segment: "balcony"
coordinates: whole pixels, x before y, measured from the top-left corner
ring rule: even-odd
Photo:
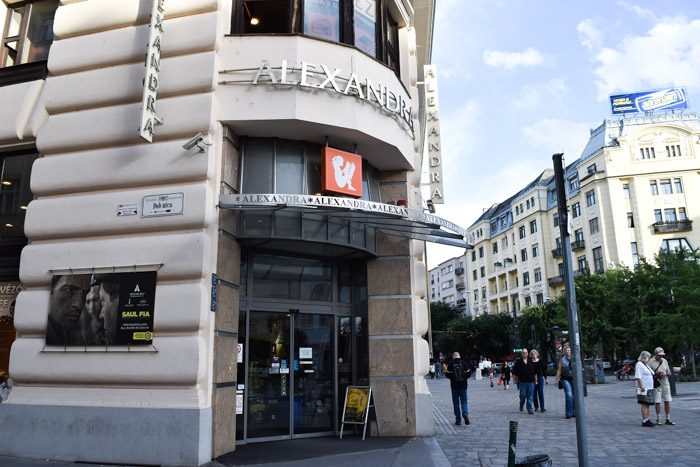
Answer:
[[[462,267],[459,267],[455,269],[455,274],[458,275],[463,275],[465,271],[466,270]]]
[[[457,290],[464,290],[466,287],[465,283],[463,282],[457,282],[455,286]]]
[[[504,265],[500,262],[495,262],[494,265],[495,268],[502,268],[503,266]]]
[[[576,278],[584,276],[588,274],[588,270],[586,269],[578,269],[574,271],[574,277]]]
[[[563,255],[563,251],[561,247],[559,247],[552,250],[552,254],[554,258],[562,257]]]
[[[456,306],[460,308],[462,308],[466,307],[466,299],[458,299],[456,302]]]
[[[561,275],[559,275],[548,279],[548,281],[549,285],[553,287],[564,283],[564,277]]]
[[[660,234],[664,233],[683,232],[692,230],[692,220],[681,220],[679,221],[662,221],[652,224],[654,229],[654,233]]]
[[[580,240],[575,240],[571,245],[573,251],[575,251],[585,249],[585,241],[582,239],[578,239]]]

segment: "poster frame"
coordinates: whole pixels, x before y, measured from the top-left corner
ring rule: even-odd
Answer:
[[[351,386],[346,387],[346,391],[345,400],[343,406],[343,413],[341,421],[341,428],[339,438],[342,440],[344,428],[344,424],[363,425],[362,440],[364,441],[366,436],[366,432],[370,409],[374,409],[375,421],[377,418],[376,410],[372,394],[372,390],[371,386],[355,386],[351,385]],[[354,420],[347,420],[346,417],[348,398],[351,389],[367,391],[367,400],[362,421]],[[379,423],[377,423],[377,430],[379,433]]]

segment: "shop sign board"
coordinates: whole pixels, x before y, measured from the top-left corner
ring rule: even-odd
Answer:
[[[362,197],[362,156],[326,146],[322,150],[322,191],[330,193],[341,194],[357,198]]]
[[[437,79],[437,65],[424,65],[424,83],[426,114],[426,137],[427,141],[430,191],[430,198],[434,204],[444,204],[443,173],[441,151],[440,126],[440,118],[438,94]]]
[[[142,217],[151,217],[183,214],[184,200],[184,193],[172,193],[168,194],[162,194],[145,196],[143,199],[142,212]]]
[[[14,316],[14,311],[16,299],[22,288],[21,283],[17,281],[0,281],[0,323],[12,323]]]
[[[146,70],[145,78],[143,84],[143,90],[141,112],[141,120],[139,128],[139,136],[149,142],[152,142],[154,128],[162,122],[157,116],[155,107],[157,90],[159,86],[159,79],[161,52],[163,33],[164,9],[165,0],[152,0],[152,6],[150,27],[145,66]]]
[[[665,89],[625,94],[614,95],[610,96],[610,101],[613,114],[636,113],[642,113],[660,110],[682,110],[688,107],[686,90],[683,88],[669,88]]]
[[[364,425],[363,430],[363,441],[365,437],[369,413],[369,409],[374,406],[372,404],[372,391],[370,386],[347,386],[340,433],[340,439],[342,439],[344,427],[345,424],[359,424]],[[376,408],[375,413],[376,416]]]
[[[414,128],[411,109],[411,103],[404,98],[402,92],[398,92],[382,84],[376,84],[368,78],[358,76],[354,71],[348,75],[339,69],[322,64],[315,64],[303,61],[298,64],[291,64],[286,60],[282,60],[279,66],[274,67],[267,61],[263,60],[250,84],[254,85],[267,84],[290,87],[302,87],[310,89],[316,89],[354,97],[378,106],[386,113],[396,117],[405,122],[412,134]],[[226,70],[221,73],[229,73],[245,70]]]
[[[70,274],[53,276],[49,300],[48,321],[46,335],[46,346],[96,346],[113,345],[136,346],[152,344],[154,335],[153,328],[157,271],[94,274]]]

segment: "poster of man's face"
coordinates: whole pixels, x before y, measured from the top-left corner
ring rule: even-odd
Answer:
[[[142,272],[97,274],[59,275],[54,276],[51,284],[46,341],[46,345],[71,346],[138,345],[151,344],[153,331],[153,311],[155,292],[156,272]]]

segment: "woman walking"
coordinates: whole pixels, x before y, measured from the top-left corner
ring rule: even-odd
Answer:
[[[635,368],[635,377],[637,388],[637,399],[641,408],[642,422],[642,426],[647,427],[652,427],[656,425],[649,419],[650,410],[649,406],[654,405],[654,385],[653,376],[654,374],[647,364],[650,359],[651,355],[648,351],[642,351],[639,356]]]
[[[504,361],[502,371],[502,376],[504,388],[504,390],[508,390],[509,388],[510,381],[511,377],[511,369],[508,363],[509,362]]]
[[[571,348],[567,346],[563,350],[564,354],[559,362],[557,372],[555,378],[555,383],[557,383],[559,388],[564,390],[565,398],[565,415],[567,420],[575,416],[575,411],[573,399],[573,374],[571,354]]]
[[[546,411],[544,401],[544,385],[547,384],[545,369],[545,365],[543,361],[539,359],[539,354],[537,350],[533,349],[530,353],[530,357],[533,363],[535,370],[536,377],[535,386],[535,393],[533,399],[535,411],[539,409],[542,413]]]

